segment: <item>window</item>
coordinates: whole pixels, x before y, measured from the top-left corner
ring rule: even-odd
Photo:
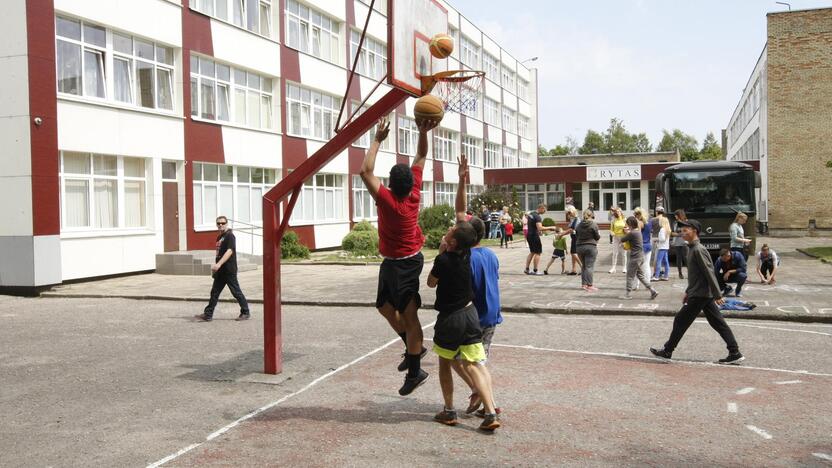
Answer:
[[[528,167],[531,157],[530,153],[521,151],[519,153],[518,167]]]
[[[471,166],[482,166],[482,140],[468,136],[462,136],[462,153],[466,155]]]
[[[519,115],[517,119],[518,129],[518,134],[525,138],[529,138],[529,127],[530,119],[521,115]]]
[[[398,153],[405,155],[415,156],[416,154],[419,136],[419,132],[414,120],[409,118],[399,117],[398,122]]]
[[[376,204],[366,187],[360,176],[352,176],[353,210],[353,220],[372,220],[377,219],[377,209]],[[389,186],[389,182],[388,178],[379,178],[382,185]]]
[[[630,209],[634,209],[637,207],[641,206],[641,194],[640,181],[629,181],[630,199]],[[624,183],[625,187],[628,183]],[[615,184],[618,185],[618,183]],[[649,200],[648,203],[649,206]]]
[[[357,67],[357,72],[362,75],[375,79],[380,79],[387,75],[387,51],[386,45],[366,35],[365,36]],[[358,49],[358,45],[360,40],[360,32],[352,30],[351,35],[350,49],[351,53],[349,66],[351,67]]]
[[[483,105],[484,113],[484,119],[486,123],[497,126],[500,125],[500,104],[496,101],[485,96]]]
[[[288,133],[295,136],[312,137],[319,139],[329,139],[333,137],[337,118],[341,103],[340,98],[291,84],[287,84],[287,102],[289,109]]]
[[[390,126],[389,128],[390,132],[385,140],[381,143],[380,148],[381,151],[395,151],[394,147],[395,123],[395,116],[392,112],[389,116]],[[376,126],[374,125],[371,129],[352,143],[353,146],[365,148],[369,148],[371,142],[374,140],[376,132]],[[366,105],[355,114],[354,118],[358,117],[370,107]],[[358,101],[351,101],[351,111],[354,113],[359,103]]]
[[[382,14],[385,15],[387,14],[387,2],[383,1],[376,1],[374,5],[374,10],[377,11]],[[368,0],[358,0],[362,3],[368,6],[372,3]]]
[[[461,56],[460,60],[463,65],[472,70],[478,70],[480,67],[480,61],[479,57],[480,53],[480,47],[471,40],[464,36],[462,36],[460,41],[461,51]]]
[[[484,187],[481,185],[470,185],[470,184],[466,186],[466,207],[470,207],[472,199],[484,191]]]
[[[139,158],[71,152],[61,152],[61,203],[62,211],[61,220],[62,228],[70,230],[82,228],[91,229],[140,228],[147,226],[147,188],[146,159]]]
[[[583,200],[583,183],[572,183],[572,191],[573,205],[579,210],[584,209]],[[597,209],[598,205],[594,205]]]
[[[529,101],[529,83],[523,79],[518,77],[517,82],[517,92],[519,97],[525,101]]]
[[[455,44],[460,44],[460,34],[459,29],[449,25],[449,34],[453,40]],[[459,54],[458,47],[454,47],[454,48],[450,57],[459,58]]]
[[[503,106],[502,119],[503,129],[510,132],[515,133],[517,132],[517,121],[516,112],[512,110],[507,107]]]
[[[482,107],[482,93],[479,88],[473,91],[476,96],[474,102],[470,105],[466,105],[461,109],[461,113],[469,117],[477,119],[481,119]],[[465,83],[462,83],[462,86],[465,86],[469,90],[474,90]]]
[[[421,187],[420,202],[420,210],[433,205],[433,201],[432,182],[423,182]]]
[[[494,82],[499,82],[500,76],[500,71],[499,60],[495,57],[487,52],[483,51],[482,57],[483,61],[483,69],[486,74],[486,78],[487,78]]]
[[[565,208],[565,197],[564,184],[562,183],[546,184],[546,199],[547,211],[563,211]]]
[[[87,97],[106,98],[105,74],[106,30],[98,26],[58,16],[56,20],[56,45],[57,83],[59,92]]]
[[[529,210],[533,210],[537,208],[540,204],[546,204],[545,199],[545,192],[546,184],[526,184],[526,192],[527,206]]]
[[[513,93],[516,89],[516,75],[514,71],[504,65],[502,68],[502,87]]]
[[[502,168],[514,168],[518,167],[517,150],[507,147],[503,147],[503,155]]]
[[[237,26],[267,37],[271,37],[272,12],[271,12],[272,0],[190,0],[190,7],[207,15],[216,17],[224,21],[229,21]]]
[[[458,185],[453,183],[435,182],[436,190],[436,205],[446,204],[452,207],[455,206],[455,202]]]
[[[590,182],[589,187],[590,197],[590,201],[597,209],[601,209],[600,198],[600,184],[597,182]],[[605,206],[604,209],[608,210],[612,207],[608,206]]]
[[[434,137],[433,142],[433,156],[435,160],[455,162],[458,154],[457,141],[457,133],[451,131],[437,128],[433,132]]]
[[[340,63],[339,24],[336,20],[330,17],[293,0],[286,0],[286,45],[333,63]]]
[[[498,168],[502,167],[501,162],[501,148],[499,144],[489,142],[485,144],[484,150],[485,154],[485,168],[489,169]]]
[[[259,226],[262,225],[262,197],[276,182],[276,170],[269,168],[194,163],[193,168],[194,198],[194,225],[198,227],[213,227],[215,219],[220,215],[229,217],[231,221],[238,221]]]
[[[273,79],[225,65],[207,58],[191,55],[191,115],[203,119],[235,123],[255,128],[274,129],[273,112]]]
[[[346,202],[343,175],[323,174],[318,174],[303,183],[303,189],[292,215],[292,222],[315,221],[346,221],[344,206]]]

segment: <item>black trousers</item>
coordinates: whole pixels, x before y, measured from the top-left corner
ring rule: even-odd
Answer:
[[[760,267],[761,272],[764,278],[768,278],[768,277],[774,270],[774,264],[772,260],[768,260],[770,261],[765,261],[761,262]]]
[[[209,303],[204,310],[205,317],[211,317],[216,306],[220,295],[225,286],[227,285],[232,295],[237,301],[241,310],[241,314],[250,314],[249,306],[245,297],[239,286],[236,272],[235,274],[219,272],[214,276]]]
[[[672,353],[690,326],[694,321],[700,312],[704,312],[706,318],[710,326],[717,331],[724,341],[730,354],[739,353],[738,345],[732,331],[723,317],[718,307],[712,298],[688,298],[687,302],[677,313],[674,319],[673,328],[670,337],[664,346],[665,351]]]
[[[676,260],[677,268],[680,275],[682,272],[682,266],[686,266],[686,259],[688,252],[688,245],[684,245],[680,246],[674,246],[676,256]]]

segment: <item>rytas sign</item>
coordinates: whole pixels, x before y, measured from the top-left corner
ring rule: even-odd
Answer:
[[[587,167],[587,181],[607,181],[630,180],[641,180],[641,170],[640,165],[628,165],[626,166],[603,166]]]

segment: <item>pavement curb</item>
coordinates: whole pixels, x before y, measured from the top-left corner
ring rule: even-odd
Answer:
[[[828,260],[817,255],[811,253],[804,249],[798,248],[795,250],[805,255],[819,260],[823,263],[827,264],[831,264],[832,262]]]
[[[635,308],[629,309],[619,308],[609,309],[551,308],[507,306],[502,308],[502,312],[509,313],[563,315],[625,316],[664,317],[672,317],[676,315],[677,309],[656,309],[652,310]],[[751,311],[723,311],[724,317],[734,319],[780,321],[787,322],[832,324],[832,316],[791,315],[782,313],[776,314],[768,314]],[[157,295],[81,294],[69,294],[57,292],[44,292],[40,296],[46,298],[116,298],[138,300],[176,301],[185,302],[208,302],[208,297],[184,297]],[[324,307],[362,307],[375,308],[375,302],[341,301],[290,301],[282,301],[282,305],[295,306]],[[219,302],[236,303],[234,298],[221,298]],[[263,299],[249,299],[248,303],[263,304]],[[432,309],[433,304],[423,303],[422,309]]]

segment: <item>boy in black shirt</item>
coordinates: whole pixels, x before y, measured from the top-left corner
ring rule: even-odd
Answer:
[[[196,315],[195,318],[201,321],[210,322],[221,292],[227,284],[232,295],[237,301],[241,309],[240,314],[236,320],[241,321],[250,319],[250,310],[246,299],[240,288],[237,276],[236,247],[236,239],[228,224],[226,216],[219,216],[216,221],[218,231],[215,262],[211,267],[213,280],[209,303],[205,308],[203,314]]]
[[[476,308],[472,302],[473,296],[471,282],[470,259],[470,249],[476,242],[476,231],[470,223],[465,221],[458,221],[446,234],[440,247],[440,253],[436,258],[427,283],[430,288],[437,287],[436,299],[434,308],[439,311],[434,331],[434,350],[439,357],[439,378],[444,400],[444,409],[433,418],[443,424],[456,425],[458,421],[453,402],[453,378],[451,372],[452,367],[461,367],[472,378],[477,394],[481,397],[485,407],[485,418],[480,426],[481,430],[492,431],[501,426],[493,405],[492,389],[479,366],[486,358],[482,342],[482,333]]]

